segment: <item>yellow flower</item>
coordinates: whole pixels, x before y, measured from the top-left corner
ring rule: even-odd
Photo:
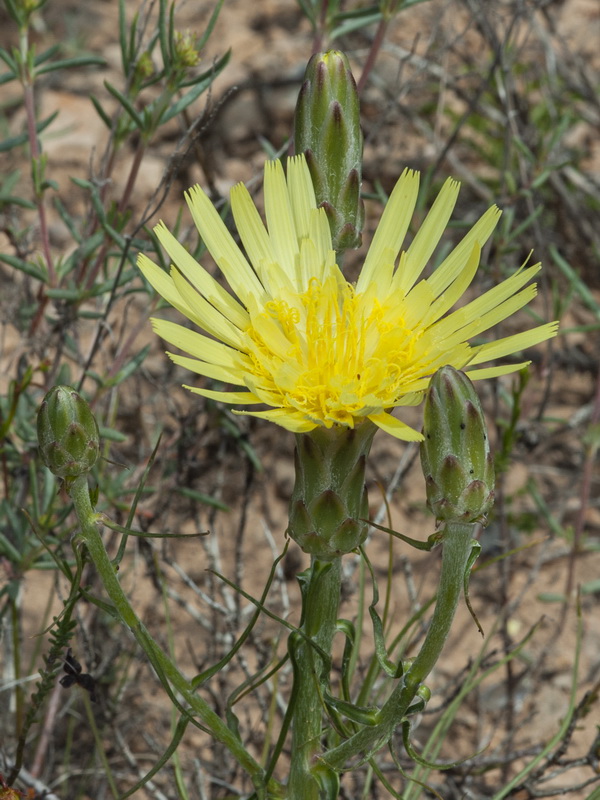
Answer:
[[[168,353],[174,362],[209,379],[236,387],[232,392],[187,386],[192,392],[229,404],[270,406],[268,410],[246,412],[272,421],[296,433],[337,425],[353,428],[365,419],[403,440],[420,440],[422,435],[390,414],[394,407],[419,403],[433,373],[446,364],[465,371],[473,381],[517,371],[528,362],[476,369],[477,365],[530,347],[557,334],[557,322],[474,347],[467,341],[491,328],[528,303],[537,293],[530,281],[541,265],[525,268],[452,313],[446,314],[468,288],[478,267],[481,249],[499,220],[500,211],[492,206],[428,278],[418,280],[446,228],[457,199],[459,183],[448,178],[409,248],[399,255],[416,203],[420,176],[406,169],[391,194],[355,285],[348,282],[338,267],[324,210],[316,208],[314,191],[303,155],[288,160],[287,181],[279,161],[267,162],[264,177],[266,229],[246,188],[241,183],[231,190],[231,208],[245,254],[235,242],[207,196],[197,185],[185,195],[199,233],[232,290],[228,292],[190,255],[162,223],[154,231],[173,263],[169,276],[141,253],[138,267],[158,293],[209,336],[162,319],[152,319],[155,333],[193,358]]]

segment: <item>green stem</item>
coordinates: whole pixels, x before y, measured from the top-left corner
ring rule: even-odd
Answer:
[[[305,640],[297,639],[298,644],[294,651],[294,695],[295,699],[290,776],[288,786],[288,800],[319,800],[319,785],[314,776],[313,769],[321,749],[323,726],[322,693],[328,686],[330,664],[325,664],[315,649]],[[299,577],[303,583],[303,631],[310,640],[329,656],[335,631],[340,599],[341,579],[341,557],[327,562],[313,559],[310,569]]]
[[[127,626],[148,657],[160,678],[166,679],[188,704],[192,713],[197,716],[215,739],[227,747],[234,757],[250,776],[260,798],[266,798],[262,768],[245,749],[240,740],[200,696],[195,693],[190,683],[158,645],[135,613],[121,587],[100,535],[99,528],[101,516],[94,511],[91,504],[86,474],[74,479],[69,489],[81,528],[78,537],[83,541],[103,583],[104,587],[120,618]]]
[[[444,536],[442,564],[436,605],[429,629],[420,651],[409,670],[395,688],[381,710],[378,724],[364,728],[349,739],[323,756],[322,763],[335,770],[342,770],[348,760],[362,754],[372,753],[388,741],[406,713],[420,686],[430,673],[440,656],[451,627],[463,586],[465,572],[472,547],[471,543],[475,525],[470,523],[447,522]]]

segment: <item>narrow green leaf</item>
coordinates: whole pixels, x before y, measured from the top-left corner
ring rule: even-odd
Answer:
[[[101,66],[106,66],[106,61],[104,58],[96,56],[79,56],[54,62],[36,71],[37,75],[45,74],[62,69],[75,68],[94,65]]]
[[[169,43],[170,59],[168,64],[172,64],[176,61],[175,42],[176,33],[175,20],[175,4],[173,1],[170,6],[169,15],[168,42]]]
[[[153,765],[149,772],[145,775],[129,790],[120,796],[121,800],[126,800],[126,798],[133,796],[138,790],[142,788],[151,780],[154,775],[158,773],[176,751],[183,736],[186,727],[190,719],[183,714],[178,723],[171,741],[164,753],[160,757]]]
[[[125,10],[125,0],[119,0],[118,16],[119,30],[119,42],[121,53],[121,59],[124,73],[126,77],[129,77],[130,62],[128,57],[127,44],[127,32]]]
[[[180,114],[186,108],[192,103],[212,84],[214,80],[226,64],[232,51],[228,51],[225,55],[215,66],[215,70],[205,74],[206,77],[196,79],[193,85],[194,87],[187,92],[175,103],[165,111],[160,121],[164,124]],[[186,83],[181,85],[190,85]]]
[[[63,300],[71,302],[79,300],[86,296],[86,293],[78,289],[52,288],[48,288],[46,291],[47,296],[52,299]]]
[[[513,241],[518,241],[520,236],[526,231],[541,214],[544,210],[544,206],[540,204],[540,205],[536,207],[532,213],[528,215],[526,219],[519,225],[515,228],[512,228],[506,237],[507,244]]]
[[[98,193],[98,188],[90,181],[86,179],[77,178],[73,176],[70,176],[70,180],[78,186],[88,191],[95,211],[101,224],[104,224],[106,217],[105,209]]]
[[[297,0],[299,5],[306,17],[314,28],[316,24],[316,17],[315,10],[310,3],[305,0]]]
[[[15,79],[16,79],[17,75],[14,73],[11,72],[7,73],[3,74],[5,75],[0,76],[0,85],[3,85]]]
[[[8,560],[14,564],[19,564],[21,561],[21,554],[4,535],[0,533],[0,554],[8,558]]]
[[[166,0],[160,0],[159,7],[158,29],[160,46],[163,64],[166,70],[168,70],[171,63],[171,51],[168,33],[166,17]]]
[[[9,196],[13,189],[17,184],[20,179],[21,174],[20,170],[16,169],[11,172],[5,176],[4,181],[0,190],[0,199],[6,196]]]
[[[224,511],[230,511],[229,506],[214,498],[197,491],[184,487],[178,487],[174,490],[179,494],[206,505],[217,508]]]
[[[72,237],[77,244],[80,245],[82,240],[80,231],[78,229],[72,217],[62,202],[59,196],[54,197],[54,205],[59,214],[60,218],[68,229]]]
[[[129,77],[135,68],[137,61],[137,42],[138,38],[137,34],[139,17],[139,12],[136,12],[133,18],[130,31],[129,40],[128,61],[126,74]]]
[[[33,61],[33,65],[35,69],[36,74],[39,74],[37,68],[40,65],[46,61],[51,58],[60,51],[61,45],[56,43],[38,55],[34,57]]]
[[[0,142],[0,152],[6,152],[11,149],[27,142],[29,138],[27,132],[23,133]],[[36,124],[36,131],[38,134],[51,124],[60,112],[57,110],[44,120]]]
[[[212,81],[212,79],[207,83],[203,83],[197,86],[186,93],[174,104],[169,108],[166,109],[164,114],[160,118],[159,123],[163,124],[169,121],[178,115],[201,95]]]
[[[200,51],[206,44],[212,33],[224,2],[224,0],[218,0],[218,1],[212,13],[203,35],[198,42],[198,50]]]
[[[130,100],[117,89],[111,85],[108,81],[104,81],[104,86],[122,106],[134,122],[136,125],[139,131],[144,131],[145,127],[144,121],[133,106]]]
[[[24,27],[25,18],[20,7],[15,4],[14,0],[5,0],[5,4],[9,13],[9,14],[16,24],[20,27]]]
[[[111,226],[108,222],[104,221],[103,226],[104,229],[108,234],[115,242],[118,246],[120,250],[124,249],[126,245],[126,240],[115,228]]]
[[[585,583],[581,587],[581,591],[582,595],[599,594],[600,592],[600,579],[595,579]]]
[[[0,47],[0,58],[9,68],[13,74],[10,77],[11,80],[17,76],[18,70],[17,63],[7,51]]]
[[[373,598],[368,610],[371,618],[372,623],[376,657],[379,664],[386,674],[394,679],[400,678],[404,671],[401,660],[396,665],[389,657],[386,645],[383,624],[375,608],[379,600],[379,594],[376,577],[371,563],[367,556],[363,547],[359,548],[363,561],[367,566],[371,576]]]
[[[121,369],[109,380],[105,382],[106,387],[113,387],[118,385],[135,373],[135,372],[144,361],[150,349],[150,345],[146,345]]]
[[[120,431],[114,429],[109,427],[99,426],[99,430],[100,438],[103,439],[119,443],[127,442],[128,437]]]
[[[537,162],[536,156],[534,154],[531,150],[519,136],[513,136],[511,140],[514,145],[519,152],[525,157],[528,162],[532,164],[536,164]]]
[[[339,38],[355,31],[363,29],[370,25],[377,23],[382,19],[382,14],[377,10],[369,9],[365,9],[353,19],[347,19],[332,30],[330,36],[332,40]]]
[[[47,276],[44,270],[39,266],[33,263],[4,253],[0,253],[0,260],[6,263],[24,273],[34,278],[43,282],[46,282]]]
[[[22,207],[27,209],[34,210],[36,207],[34,203],[24,198],[14,195],[5,195],[3,192],[0,196],[0,207],[6,205],[6,206],[11,205]]]
[[[564,603],[566,598],[564,594],[548,592],[538,593],[537,598],[540,602],[547,603]]]

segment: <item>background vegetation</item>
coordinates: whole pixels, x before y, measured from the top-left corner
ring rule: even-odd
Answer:
[[[93,569],[77,577],[69,540],[75,524],[66,496],[39,460],[35,431],[36,408],[51,385],[66,382],[84,391],[102,428],[103,456],[93,474],[101,509],[117,523],[151,531],[211,534],[185,541],[109,535],[107,545],[120,566],[120,578],[150,630],[192,675],[213,665],[229,651],[248,621],[253,605],[214,574],[218,572],[259,597],[274,559],[281,552],[292,479],[292,436],[182,391],[180,371],[164,355],[148,324],[158,302],[134,266],[138,250],[162,260],[150,229],[162,217],[199,257],[203,251],[182,208],[182,190],[200,181],[226,216],[228,187],[240,179],[257,191],[264,159],[287,150],[297,90],[312,49],[336,47],[348,53],[360,83],[365,140],[364,191],[367,204],[366,242],[386,196],[405,165],[425,175],[420,210],[425,209],[448,173],[464,182],[456,218],[456,236],[494,201],[505,209],[501,224],[476,280],[478,292],[513,271],[530,255],[544,263],[535,318],[562,320],[559,338],[533,352],[530,371],[480,388],[494,433],[499,480],[494,515],[482,538],[483,557],[471,584],[471,597],[487,634],[483,644],[468,616],[458,620],[448,654],[430,682],[434,695],[416,733],[417,745],[430,760],[476,756],[445,773],[415,766],[398,744],[398,763],[382,756],[379,778],[367,767],[345,777],[344,798],[429,797],[425,782],[445,798],[597,797],[600,748],[598,732],[600,521],[597,456],[600,433],[600,232],[599,14],[594,0],[531,0],[346,3],[282,0],[183,3],[6,0],[0,10],[0,472],[0,769],[6,778],[21,763],[17,786],[33,796],[69,800],[125,796],[157,763],[165,766],[133,795],[140,798],[223,798],[248,796],[249,788],[226,754],[190,729],[171,755],[176,717],[155,676],[126,632],[113,621]],[[253,679],[284,654],[285,632],[266,616],[205,694],[221,714],[234,707],[245,739],[265,759],[278,731],[290,686],[287,668],[262,683]],[[388,642],[406,654],[422,636],[438,568],[435,555],[415,556],[375,532],[370,551],[380,582]],[[422,539],[432,532],[414,449],[379,436],[369,476],[373,519]],[[297,623],[299,552],[291,548],[275,575],[268,608]],[[345,616],[361,622],[369,598],[360,569],[348,559]],[[68,646],[95,681],[97,696],[58,684]],[[383,695],[386,686],[370,683],[371,636],[365,625],[363,657],[355,665],[356,681]]]

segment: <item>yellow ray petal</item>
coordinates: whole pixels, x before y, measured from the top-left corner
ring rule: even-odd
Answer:
[[[185,301],[178,292],[171,276],[155,264],[144,254],[139,253],[137,261],[138,267],[144,276],[158,294],[187,318],[202,326],[203,322],[201,318]]]
[[[184,384],[183,387],[194,393],[213,400],[235,405],[260,404],[262,401],[250,392],[232,392],[212,390],[189,386]]]
[[[417,200],[419,184],[419,175],[416,171],[406,169],[396,184],[388,200],[370,246],[356,286],[357,292],[364,292],[382,263],[384,251],[391,251],[395,260],[407,233]]]
[[[275,423],[294,433],[305,433],[315,429],[318,424],[308,421],[302,414],[285,409],[275,409],[271,410],[258,412],[234,410],[233,413],[240,415],[245,415],[252,416],[267,420]]]
[[[261,298],[264,294],[264,289],[255,273],[246,260],[242,252],[233,239],[212,203],[199,186],[194,186],[186,194],[186,199],[196,226],[206,246],[227,280],[232,289],[244,304],[249,292]]]
[[[301,279],[305,281],[300,283],[297,288],[301,291],[307,288],[309,279],[315,277],[320,280],[324,279],[325,275],[330,267],[336,264],[336,256],[332,246],[330,229],[326,214],[323,208],[311,210],[309,220],[309,239],[315,247],[315,262],[312,269],[308,275],[306,280],[304,280],[304,273],[301,273]]]
[[[368,417],[373,423],[386,432],[399,439],[406,441],[422,441],[424,437],[421,433],[412,428],[386,412],[379,412],[381,413],[371,414]]]
[[[473,348],[474,354],[469,363],[475,364],[503,357],[510,354],[517,353],[534,346],[557,335],[558,331],[558,322],[551,322],[526,331],[508,336],[480,346]]]
[[[264,183],[265,214],[270,238],[277,262],[284,271],[293,279],[295,271],[295,259],[298,252],[298,235],[294,225],[294,220],[283,169],[279,161],[270,161],[265,164]]]
[[[472,247],[472,251],[461,272],[443,294],[440,295],[431,305],[426,315],[421,319],[420,324],[424,327],[428,327],[443,316],[462,296],[472,281],[479,265],[480,255],[480,246],[476,241]],[[431,286],[430,281],[426,282]]]
[[[436,296],[442,293],[463,269],[465,262],[469,259],[474,245],[478,244],[480,250],[492,234],[500,218],[502,212],[495,206],[491,206],[482,216],[427,280]]]
[[[258,334],[258,338],[268,346],[268,352],[266,348],[252,348],[258,359],[263,351],[270,358],[274,355],[281,359],[287,358],[293,345],[283,331],[278,321],[265,313],[261,313],[252,319],[252,326],[254,331]],[[247,347],[248,349],[252,346],[248,343]]]
[[[239,370],[233,370],[221,365],[210,364],[206,362],[172,353],[167,351],[167,354],[174,363],[190,371],[208,378],[214,380],[229,384],[244,386],[244,381]]]
[[[478,335],[483,332],[488,330],[506,319],[532,300],[536,294],[536,288],[532,285],[524,289],[513,297],[508,299],[479,318],[474,320],[453,333],[449,333],[445,341],[448,346],[456,343],[460,340],[466,340]]]
[[[316,209],[316,201],[311,176],[305,159],[299,155],[287,160],[287,177],[288,191],[297,238],[305,238],[309,236],[311,211]]]
[[[532,284],[519,292],[517,290],[531,279],[538,272],[538,266],[520,271],[482,295],[438,322],[433,327],[440,336],[444,338],[456,332],[465,338],[469,338],[501,321],[534,298],[537,291],[536,285]]]
[[[249,360],[245,355],[223,343],[210,338],[168,320],[157,318],[151,318],[151,323],[156,334],[172,345],[189,354],[209,363],[223,365],[230,368],[235,368],[245,361],[250,364]]]
[[[214,306],[224,314],[238,327],[246,327],[249,320],[248,314],[244,307],[215,280],[187,251],[161,222],[154,229],[155,234],[177,268],[198,291]]]
[[[408,250],[405,268],[401,274],[399,286],[400,290],[406,293],[416,282],[438,244],[445,230],[457,200],[460,185],[458,181],[448,178],[444,184]]]
[[[172,268],[171,277],[183,301],[192,308],[201,319],[200,326],[218,339],[237,349],[242,349],[242,337],[240,331],[224,316],[201,296],[176,269]]]
[[[465,372],[472,381],[479,380],[496,378],[522,370],[532,362],[528,361],[519,363],[502,365],[472,370],[465,370]]]
[[[264,277],[262,273],[263,265],[276,261],[276,256],[269,237],[258,211],[244,183],[239,183],[231,189],[230,196],[231,208],[235,223],[246,252],[260,279],[264,284]]]

